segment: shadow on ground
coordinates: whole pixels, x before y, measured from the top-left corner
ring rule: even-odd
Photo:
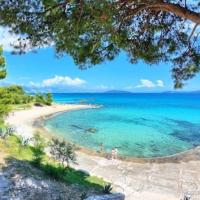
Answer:
[[[95,194],[102,194],[103,186],[88,179],[90,178],[89,174],[69,168],[65,169],[58,167],[53,166],[49,164],[42,164],[39,168],[32,165],[29,161],[21,160],[11,157],[6,157],[5,160],[5,164],[1,167],[0,172],[0,196],[2,200],[14,200],[18,199],[35,200],[79,200],[83,199],[87,196]]]

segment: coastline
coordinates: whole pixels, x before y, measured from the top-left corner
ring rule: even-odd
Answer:
[[[186,192],[200,190],[200,170],[198,166],[200,165],[200,149],[198,146],[197,148],[175,155],[167,157],[150,159],[136,158],[121,160],[109,160],[102,156],[96,153],[82,149],[81,151],[78,151],[78,161],[79,165],[73,167],[91,172],[90,174],[102,177],[106,180],[112,182],[119,191],[120,192],[124,192],[128,200],[141,200],[145,199],[152,200],[176,200],[174,199],[180,200],[181,195]],[[34,124],[38,119],[40,123],[45,119],[53,116],[62,112],[66,112],[79,109],[86,109],[97,108],[96,106],[90,105],[83,105],[67,104],[65,105],[55,104],[51,106],[35,107],[28,110],[16,111],[9,115],[5,121],[12,126],[17,127],[18,134],[31,138],[38,127]],[[48,133],[45,134],[48,138]]]
[[[32,108],[18,111],[14,111],[9,114],[9,115],[5,120],[6,123],[15,128],[18,134],[25,137],[32,137],[35,131],[34,122],[38,119],[42,119],[47,117],[48,116],[70,111],[75,110],[86,109],[90,109],[97,108],[97,106],[93,105],[72,104],[54,104],[51,106],[41,106],[43,107],[33,106]]]

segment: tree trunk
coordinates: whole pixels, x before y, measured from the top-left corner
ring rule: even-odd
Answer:
[[[173,14],[182,18],[187,19],[195,23],[196,24],[200,24],[200,13],[197,13],[186,8],[179,6],[181,5],[169,3],[165,3],[161,1],[157,1],[156,3],[149,4],[147,3],[139,6],[132,10],[130,14],[127,18],[131,18],[129,17],[132,16],[136,15],[143,10],[147,9],[158,10],[173,13]]]
[[[200,24],[200,13],[197,13],[186,8],[180,6],[180,5],[168,3],[160,3],[158,4],[152,5],[152,8],[154,8],[154,7],[163,11],[169,12],[174,14],[182,18],[188,19],[189,20],[197,24]],[[151,6],[150,7],[151,9]]]

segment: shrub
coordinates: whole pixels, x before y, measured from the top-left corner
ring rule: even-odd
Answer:
[[[110,183],[106,185],[105,184],[103,191],[104,194],[110,194],[112,190],[113,189],[111,184]]]
[[[9,115],[7,114],[11,111],[11,107],[8,105],[0,104],[0,117],[3,121],[3,117],[7,115]]]
[[[38,102],[35,102],[34,105],[40,107],[38,106],[42,106],[44,105]]]
[[[20,104],[29,103],[34,100],[32,98],[32,97],[26,94],[21,86],[13,85],[14,86],[4,87],[0,87],[0,115],[1,121],[5,115],[6,116],[11,110],[12,106],[12,105],[16,104]]]
[[[53,138],[51,143],[50,146],[50,152],[53,158],[61,163],[63,167],[65,163],[66,163],[68,167],[70,163],[76,163],[76,155],[74,150],[74,146],[71,144],[64,141],[62,141],[62,142],[57,139],[55,139]]]
[[[35,97],[35,105],[38,106],[47,105],[51,105],[53,101],[52,94],[51,93],[48,93],[44,94],[36,94]]]
[[[61,166],[57,166],[50,164],[46,164],[42,166],[42,169],[48,177],[49,175],[50,177],[55,179],[56,180],[63,180],[63,179],[65,175],[65,168],[64,168]]]
[[[33,143],[34,145],[32,149],[33,155],[33,164],[38,167],[40,166],[42,161],[45,154],[44,150],[45,146],[45,142],[43,138],[41,138],[39,134],[35,134],[35,135],[33,139]]]
[[[51,105],[53,101],[53,98],[51,93],[47,93],[45,96],[46,101],[46,105]]]
[[[17,136],[17,141],[19,145],[19,153],[21,153],[21,150],[29,145],[29,143],[31,139],[29,138],[27,138],[20,136],[18,138]]]

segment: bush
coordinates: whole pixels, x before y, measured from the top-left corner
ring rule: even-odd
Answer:
[[[20,104],[31,103],[29,102],[33,101],[32,97],[26,94],[21,86],[13,85],[15,86],[4,87],[0,87],[0,117],[1,119],[8,114],[11,110],[11,106],[16,104]]]
[[[74,146],[72,144],[68,143],[67,143],[63,140],[62,142],[57,139],[53,138],[51,143],[50,146],[50,152],[53,158],[61,163],[63,167],[65,163],[66,163],[68,167],[70,163],[76,163],[76,155],[74,150]]]
[[[24,148],[28,147],[29,143],[31,140],[30,138],[26,138],[22,136],[18,136],[20,137],[17,137],[17,141],[19,145],[19,150],[18,150],[20,154],[23,149]]]
[[[55,166],[51,164],[46,164],[42,166],[42,170],[44,171],[46,175],[51,177],[52,178],[56,180],[63,180],[63,179],[65,175],[65,168],[64,168],[61,166]]]
[[[43,158],[45,154],[44,150],[45,148],[45,142],[43,138],[41,138],[39,134],[35,134],[34,138],[33,139],[33,143],[34,145],[32,149],[33,155],[33,164],[38,167],[41,165]]]
[[[51,105],[53,101],[53,98],[51,93],[47,93],[45,97],[46,97],[46,105]]]
[[[7,115],[9,115],[7,114],[11,111],[11,107],[8,105],[6,105],[0,104],[0,117],[2,121],[3,119],[3,117]]]
[[[111,184],[110,183],[106,185],[105,186],[103,190],[103,193],[106,194],[110,194],[112,190],[113,189]]]
[[[35,105],[38,106],[47,105],[51,105],[53,101],[53,98],[51,93],[46,93],[48,94],[36,94],[35,97]]]
[[[42,107],[44,105],[38,102],[35,102],[34,105],[40,107],[38,106]]]

